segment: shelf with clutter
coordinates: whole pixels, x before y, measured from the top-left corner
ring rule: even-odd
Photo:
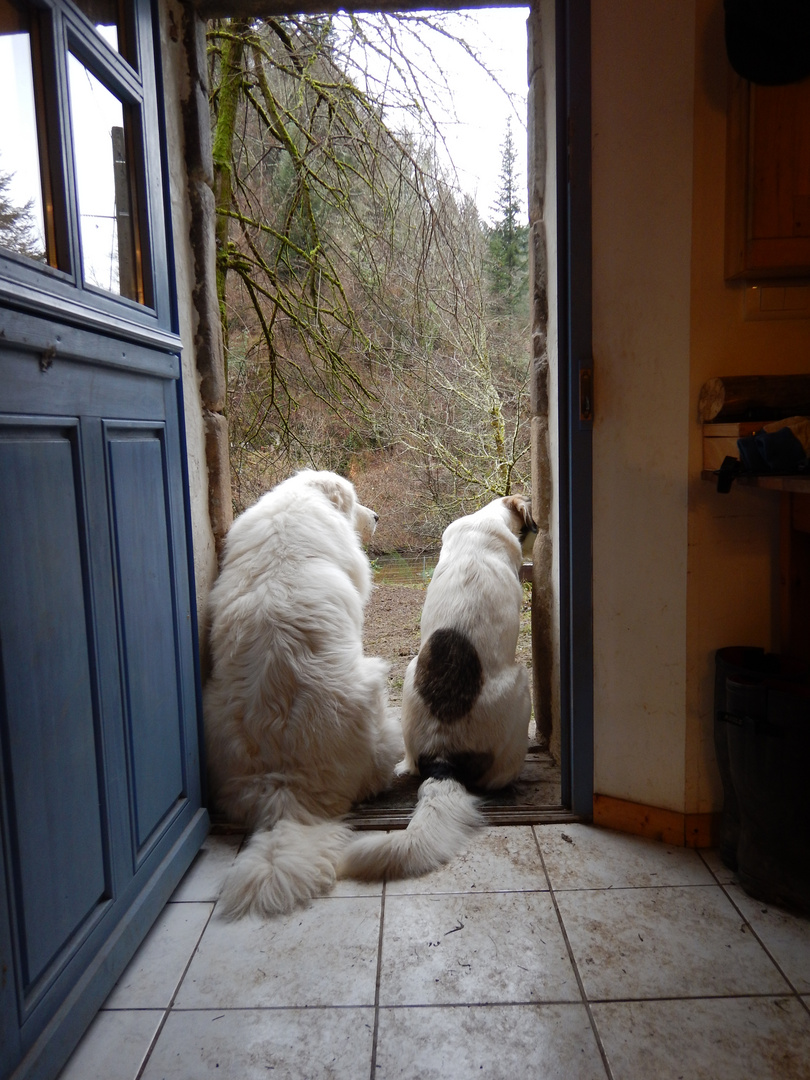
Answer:
[[[702,386],[698,405],[699,417],[703,425],[703,478],[718,480],[719,490],[723,491],[723,481],[745,483],[781,491],[810,493],[810,375],[738,376],[711,379]]]
[[[810,374],[779,376],[739,376],[710,379],[702,388],[699,400],[699,417],[703,425],[703,479],[716,483],[720,495],[739,485],[775,491],[780,494],[780,636],[784,653],[810,662]]]

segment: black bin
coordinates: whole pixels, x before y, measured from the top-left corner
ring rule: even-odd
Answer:
[[[715,708],[715,745],[724,788],[724,809],[721,836],[721,858],[736,871],[743,889],[756,898],[810,913],[810,712],[810,671],[800,662],[756,649],[720,649],[716,655]]]

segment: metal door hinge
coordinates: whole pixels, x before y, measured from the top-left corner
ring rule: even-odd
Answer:
[[[592,368],[581,368],[579,374],[579,410],[580,414],[579,418],[581,422],[592,422],[594,407],[593,400],[593,372]]]

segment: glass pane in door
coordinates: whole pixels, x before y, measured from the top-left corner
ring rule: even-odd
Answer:
[[[133,213],[133,172],[129,161],[125,111],[122,102],[74,55],[70,53],[68,64],[73,139],[83,276],[85,283],[143,303],[138,262],[137,231]]]
[[[3,116],[0,125],[0,248],[41,261],[46,258],[46,238],[42,191],[42,172],[38,142],[32,61],[30,18],[5,0],[0,0],[0,98]]]
[[[126,37],[121,0],[76,0],[76,5],[93,24],[96,30],[112,48],[119,52],[132,64],[132,58],[127,55]]]

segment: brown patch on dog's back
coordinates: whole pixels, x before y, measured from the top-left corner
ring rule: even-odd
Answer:
[[[483,675],[481,663],[475,647],[466,635],[452,628],[442,628],[434,632],[419,652],[415,677],[415,687],[435,717],[443,723],[452,723],[460,719],[470,711],[481,690],[483,683]]]

